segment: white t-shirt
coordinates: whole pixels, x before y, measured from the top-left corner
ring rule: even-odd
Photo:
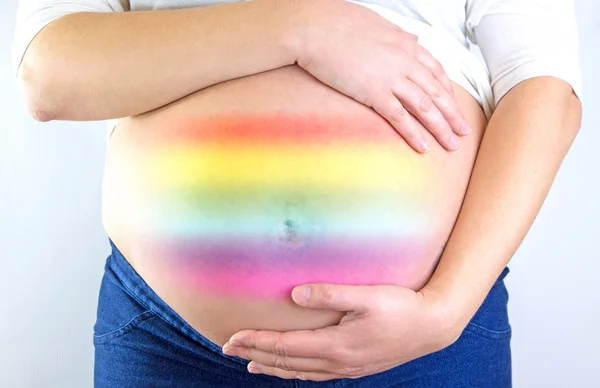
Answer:
[[[497,102],[513,87],[520,82],[536,76],[553,76],[568,82],[581,100],[582,95],[581,74],[579,60],[579,42],[573,0],[347,0],[370,8],[407,31],[419,36],[419,43],[431,52],[442,64],[449,77],[468,91],[480,103],[489,119]],[[17,77],[21,60],[30,42],[41,29],[52,21],[65,15],[78,12],[128,12],[199,7],[245,0],[25,0],[21,0],[18,10],[13,46],[12,60],[14,73]],[[485,65],[469,50],[470,43],[478,46],[484,59]],[[113,128],[117,120],[107,120],[108,129]]]

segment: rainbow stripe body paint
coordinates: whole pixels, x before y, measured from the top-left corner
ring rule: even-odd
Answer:
[[[139,218],[132,227],[138,231],[146,252],[183,287],[190,287],[204,293],[259,299],[287,299],[294,285],[315,282],[346,284],[410,284],[414,275],[423,273],[424,257],[431,257],[427,220],[431,219],[423,203],[430,184],[427,168],[422,156],[408,150],[392,127],[373,129],[350,118],[283,115],[219,116],[189,120],[136,140],[140,144],[137,163],[144,168],[133,178],[143,193],[134,205]]]

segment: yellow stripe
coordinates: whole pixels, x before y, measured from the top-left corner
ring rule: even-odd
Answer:
[[[374,146],[344,147],[328,145],[301,145],[296,147],[288,145],[255,145],[227,144],[209,145],[205,143],[200,146],[190,146],[166,147],[157,152],[152,153],[144,164],[145,178],[153,185],[166,188],[212,185],[225,186],[291,186],[298,187],[313,186],[322,190],[327,187],[336,188],[363,189],[367,186],[374,189],[424,189],[430,180],[423,178],[434,172],[425,167],[423,158],[393,151],[383,145]]]

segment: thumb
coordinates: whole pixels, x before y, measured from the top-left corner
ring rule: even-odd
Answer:
[[[359,312],[368,309],[374,292],[373,286],[359,286],[326,284],[311,284],[309,285],[303,285],[295,287],[292,291],[292,298],[296,304],[305,307],[317,309],[333,310],[347,312]]]

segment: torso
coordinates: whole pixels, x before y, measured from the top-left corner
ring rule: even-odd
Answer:
[[[318,281],[345,284],[395,284],[417,289],[425,284],[431,275],[457,217],[486,122],[483,112],[472,96],[454,84],[460,106],[474,131],[462,140],[459,151],[445,152],[432,138],[427,139],[432,149],[428,155],[416,154],[384,119],[372,110],[322,84],[296,65],[282,68],[214,85],[146,114],[120,120],[109,142],[103,185],[103,220],[106,231],[133,267],[161,298],[205,337],[222,346],[234,332],[245,328],[279,330],[308,329],[333,324],[341,318],[340,313],[308,310],[295,306],[289,297],[292,286]]]

